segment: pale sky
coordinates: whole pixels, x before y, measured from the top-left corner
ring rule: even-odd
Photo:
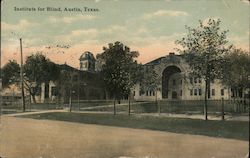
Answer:
[[[1,23],[2,29],[1,39],[2,49],[2,64],[4,65],[10,59],[20,60],[20,53],[19,38],[22,37],[23,41],[23,52],[25,57],[35,52],[41,52],[55,62],[61,64],[66,62],[73,67],[79,67],[79,57],[84,51],[89,51],[95,54],[102,52],[103,46],[119,41],[130,47],[132,50],[139,51],[140,55],[138,59],[139,62],[145,63],[174,51],[174,48],[179,47],[174,44],[175,40],[180,39],[185,36],[186,32],[185,25],[195,27],[198,25],[198,20],[206,20],[210,18],[216,19],[219,18],[222,20],[222,30],[229,30],[228,39],[231,43],[242,49],[249,50],[249,2],[246,0],[70,0],[8,0],[3,0],[2,5],[2,19]],[[53,7],[61,7],[62,11],[37,11],[39,6],[40,8]],[[15,11],[14,7],[20,8],[24,7],[35,8],[36,11]],[[80,8],[83,12],[75,12],[63,11],[65,7],[72,8]],[[85,12],[83,7],[94,8],[100,10],[97,12]],[[70,45],[70,48],[58,48],[57,45]]]

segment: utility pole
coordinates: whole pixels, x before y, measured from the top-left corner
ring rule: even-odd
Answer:
[[[131,105],[130,104],[132,103],[130,103],[131,89],[129,89],[128,98],[128,114],[130,117]],[[131,70],[129,65],[129,85],[131,81]]]
[[[78,111],[80,111],[80,69],[78,72]]]
[[[2,95],[2,69],[1,58],[2,60],[1,56],[2,52],[1,51],[2,50],[1,45],[1,41],[0,43],[0,93],[1,91],[0,96],[0,117],[2,113],[2,107],[3,101],[2,98],[3,100]],[[0,25],[0,33],[2,36],[2,27],[1,29],[2,22]],[[2,12],[2,0],[1,1],[0,9]],[[0,20],[1,22],[2,13],[0,16]],[[0,122],[1,124],[1,120],[0,118]]]
[[[23,59],[22,44],[22,38],[20,38],[20,45],[21,59],[21,66],[20,70],[21,82],[21,87],[22,99],[22,103],[23,111],[24,113],[26,109],[25,102],[24,89],[23,74]]]

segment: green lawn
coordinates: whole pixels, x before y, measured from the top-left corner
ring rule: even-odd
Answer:
[[[172,118],[151,116],[133,115],[129,116],[124,114],[120,114],[115,116],[111,114],[92,114],[80,113],[58,112],[50,113],[38,114],[22,116],[20,117],[39,119],[43,119],[65,121],[91,124],[124,127],[142,129],[146,129],[179,133],[202,135],[217,137],[229,138],[243,140],[249,140],[249,122],[237,121],[208,121],[195,119]]]

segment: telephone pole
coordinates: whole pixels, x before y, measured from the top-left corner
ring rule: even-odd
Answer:
[[[22,99],[22,103],[23,111],[24,113],[26,109],[25,102],[24,88],[23,75],[23,59],[22,44],[22,38],[20,38],[20,45],[21,59],[20,75],[21,77],[21,87]]]
[[[2,97],[2,64],[1,62],[2,58],[2,54],[1,56],[2,52],[1,41],[0,44],[0,117],[2,113],[2,106],[3,102]],[[1,28],[2,22],[0,25],[0,33],[2,36],[2,26]],[[0,9],[2,12],[2,0],[1,1]],[[0,20],[1,22],[2,13],[0,16]],[[1,124],[1,119],[0,122]]]

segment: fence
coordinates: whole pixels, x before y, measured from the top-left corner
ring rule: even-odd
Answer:
[[[194,113],[201,114],[204,112],[204,100],[159,100],[157,103],[153,101],[149,102],[143,102],[131,101],[131,109],[130,107],[132,113],[157,113],[160,108],[160,113],[173,113],[196,114]],[[236,113],[249,112],[249,100],[244,101],[240,100],[208,100],[208,105],[207,107],[208,113],[222,113],[222,102],[224,106],[223,112],[227,113]],[[72,103],[72,110],[77,111],[100,111],[113,112],[113,100],[72,100],[71,105]],[[65,104],[59,102],[53,103],[36,103],[38,104],[31,103],[26,99],[26,110],[29,111],[43,110],[60,109],[67,107],[69,108],[69,103]],[[18,111],[22,112],[22,106],[21,99],[14,100],[12,99],[3,103],[2,109],[3,113],[13,113]],[[128,100],[121,100],[120,103],[116,102],[116,108],[117,112],[128,112]]]
[[[204,103],[206,103],[202,100],[177,100],[173,101],[161,100],[156,103],[157,102],[132,102],[131,105],[131,112],[134,113],[157,113],[160,108],[160,113],[167,113],[194,114],[203,114],[204,110]],[[208,113],[221,113],[223,109],[224,113],[236,113],[249,112],[249,104],[241,104],[243,103],[237,101],[223,100],[208,100],[208,105],[207,107]],[[89,109],[84,109],[87,111],[106,111],[110,112],[113,111],[113,106],[108,106],[110,107],[100,107]],[[124,112],[128,111],[128,103],[124,102],[124,103],[120,105],[118,103],[116,108],[117,112]],[[222,106],[223,103],[223,108]]]
[[[147,102],[149,103],[140,104],[132,106],[132,110],[137,113],[150,112],[158,112],[159,108],[161,113],[203,113],[204,111],[204,106],[205,102],[202,100],[182,100],[170,101],[162,100],[157,103],[155,102]],[[208,100],[207,103],[207,109],[208,113],[219,113],[222,111],[222,107],[225,113],[232,113],[249,112],[249,104],[243,104],[239,102],[236,102],[228,100]],[[223,108],[222,106],[223,103]]]

